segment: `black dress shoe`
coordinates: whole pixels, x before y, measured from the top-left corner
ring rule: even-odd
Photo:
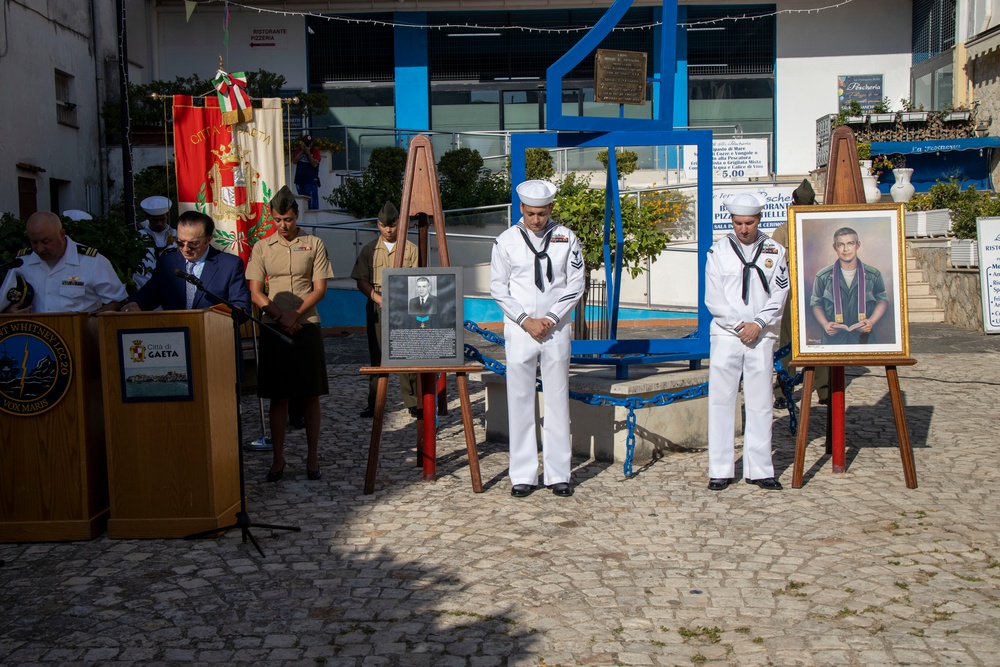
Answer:
[[[732,483],[732,478],[710,478],[708,486],[709,489],[715,491],[720,491],[725,489]]]
[[[745,481],[749,484],[753,484],[767,490],[782,490],[782,486],[773,476],[768,478],[763,478],[754,480],[747,478]]]
[[[568,483],[562,482],[564,483],[558,483],[551,485],[550,489],[554,495],[562,497],[568,497],[573,496],[574,490]]]
[[[374,418],[375,410],[373,406],[369,406],[359,414],[360,417],[365,418]]]
[[[774,400],[773,405],[773,409],[783,409],[787,408],[786,398],[780,396]]]
[[[266,478],[267,482],[276,482],[282,479],[283,474],[285,467],[285,463],[283,459],[281,468],[275,471],[269,471]]]
[[[320,480],[322,476],[320,469],[312,470],[307,470],[307,478],[312,481]]]
[[[409,407],[408,411],[411,417],[415,419],[422,419],[423,415],[423,410],[421,408],[415,407]]]
[[[530,495],[534,491],[536,487],[532,485],[524,484],[512,485],[511,492],[512,497],[525,497]]]

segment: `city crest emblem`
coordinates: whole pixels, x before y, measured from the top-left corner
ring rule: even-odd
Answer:
[[[54,407],[65,397],[72,379],[73,371],[71,354],[66,344],[56,331],[41,323],[29,320],[14,320],[0,324],[0,411],[15,416],[35,416],[46,412]]]

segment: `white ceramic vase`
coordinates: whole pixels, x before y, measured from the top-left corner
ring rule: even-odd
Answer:
[[[878,186],[878,182],[876,177],[871,175],[863,175],[862,179],[864,187],[865,198],[867,203],[878,203],[881,199],[882,194]]]
[[[890,189],[890,194],[894,202],[908,202],[913,196],[915,189],[911,182],[911,177],[913,172],[913,168],[893,168],[893,173],[895,178],[895,182]]]

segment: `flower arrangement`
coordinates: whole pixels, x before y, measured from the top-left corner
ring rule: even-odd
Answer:
[[[316,137],[313,143],[314,147],[322,151],[330,151],[334,153],[343,150],[343,144],[340,142],[335,140],[331,140],[321,137]]]
[[[895,155],[891,156],[883,155],[877,155],[872,157],[872,165],[870,169],[870,174],[876,177],[876,180],[880,180],[885,173],[895,168],[905,166],[905,158],[901,155]]]

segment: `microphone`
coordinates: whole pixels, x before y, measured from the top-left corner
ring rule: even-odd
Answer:
[[[174,274],[178,277],[198,287],[202,287],[202,282],[199,278],[194,275],[179,268],[174,269]]]
[[[7,263],[0,264],[0,272],[4,272],[16,268],[21,267],[24,263],[23,259],[19,258],[15,258]]]

